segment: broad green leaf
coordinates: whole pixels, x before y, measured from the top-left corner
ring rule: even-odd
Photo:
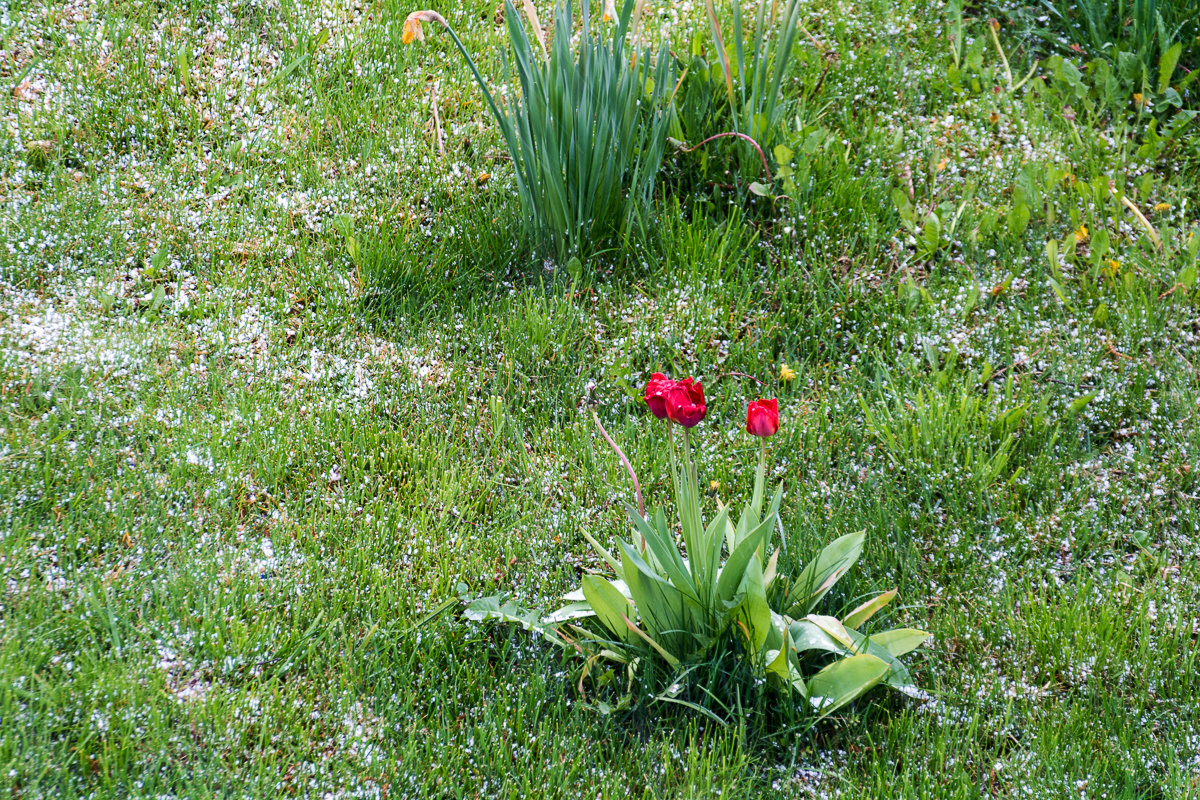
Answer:
[[[595,611],[591,603],[586,602],[573,602],[553,612],[542,618],[542,622],[546,624],[553,624],[586,617],[595,616]]]
[[[891,193],[891,198],[907,228],[910,230],[915,230],[916,215],[912,204],[906,193],[899,188],[894,188]]]
[[[898,689],[911,687],[913,684],[910,672],[904,664],[894,655],[874,640],[874,637],[867,637],[856,631],[848,630],[849,635],[853,638],[856,652],[869,654],[881,659],[889,664],[890,670],[885,680],[888,685]]]
[[[1159,75],[1157,92],[1162,95],[1170,86],[1170,82],[1180,58],[1183,48],[1183,42],[1177,42],[1165,52],[1160,59],[1159,66]]]
[[[763,580],[764,588],[769,590],[777,575],[777,568],[780,552],[777,548],[771,555],[763,574]]]
[[[727,552],[732,553],[744,534],[744,527],[748,521],[744,512],[742,517],[737,520],[736,527],[732,519],[727,517],[725,533],[725,544]],[[726,508],[725,504],[718,500],[718,507],[721,511]]]
[[[804,568],[787,597],[787,613],[791,616],[809,613],[839,579],[855,564],[861,554],[865,533],[859,532],[842,536],[827,546]]]
[[[751,642],[751,652],[758,653],[767,640],[772,628],[772,613],[768,603],[762,579],[762,566],[757,554],[753,554],[745,570],[745,577],[742,587],[745,593],[740,610],[739,618],[747,627]]]
[[[1062,286],[1057,280],[1052,277],[1047,277],[1047,280],[1055,294],[1067,309],[1072,309],[1073,307],[1067,298],[1064,290]]]
[[[537,612],[522,608],[511,601],[501,602],[502,595],[494,595],[478,599],[468,604],[464,610],[464,616],[468,619],[476,621],[489,621],[493,620],[520,624],[524,628],[539,633],[552,642],[565,648],[570,646],[553,627],[545,624],[538,618]]]
[[[836,641],[827,632],[810,620],[804,619],[793,622],[788,628],[788,634],[792,641],[794,650],[797,654],[812,650],[822,650],[835,653],[841,653],[846,652],[844,646]]]
[[[931,253],[937,251],[940,245],[941,237],[941,224],[937,215],[931,212],[927,217],[922,232],[922,238],[927,251]]]
[[[744,508],[735,528],[732,543],[727,543],[729,552],[732,553],[738,544],[753,530],[758,526],[761,521],[751,504],[747,504]]]
[[[1181,269],[1176,278],[1176,282],[1185,288],[1190,290],[1195,284],[1197,279],[1197,264],[1191,263]]]
[[[1077,416],[1098,394],[1097,390],[1083,395],[1074,399],[1068,408],[1066,413],[1068,417],[1072,417]]]
[[[857,698],[881,682],[887,675],[890,668],[886,662],[870,654],[861,654],[836,661],[823,669],[809,680],[807,686],[809,700],[815,709],[824,717]]]
[[[880,610],[890,603],[897,596],[897,591],[893,589],[863,603],[848,614],[843,621],[843,625],[849,628],[858,628]]]
[[[761,523],[740,542],[724,564],[717,582],[717,597],[724,601],[732,599],[741,586],[750,560],[774,523],[774,518],[772,517]]]
[[[722,509],[704,530],[702,539],[697,543],[696,552],[689,554],[692,575],[698,587],[704,586],[702,590],[710,596],[715,587],[728,517],[728,509]]]
[[[624,622],[625,618],[634,616],[633,610],[626,598],[607,580],[599,576],[590,574],[584,576],[582,582],[583,593],[597,617],[607,630],[613,634],[616,639],[626,642],[630,640],[630,633]]]
[[[883,648],[892,655],[898,657],[909,653],[931,638],[930,633],[916,629],[905,628],[890,630],[870,636],[870,641]]]
[[[632,602],[632,597],[627,586],[623,580],[619,579],[611,579],[610,582],[626,599]],[[573,591],[563,595],[563,599],[569,602],[581,602],[585,601],[585,597],[581,587]]]
[[[850,651],[854,650],[853,641],[843,624],[834,617],[814,614],[808,614],[806,619],[816,625],[825,632],[840,645]]]
[[[622,575],[622,570],[621,563],[605,548],[585,530],[581,533],[597,553],[605,562],[609,564],[618,576]]]
[[[1028,226],[1030,219],[1030,210],[1029,206],[1022,202],[1017,202],[1009,213],[1007,219],[1007,223],[1010,234],[1015,237],[1023,234]]]
[[[788,667],[787,648],[786,647],[774,650],[767,650],[765,653],[765,671],[768,677],[775,679],[784,685],[788,684],[790,680],[790,675]]]
[[[663,634],[703,638],[710,632],[699,629],[701,622],[692,611],[692,601],[687,598],[672,584],[656,574],[652,570],[630,545],[624,542],[619,542],[622,552],[622,564],[625,580],[636,608],[651,635],[658,636]]]

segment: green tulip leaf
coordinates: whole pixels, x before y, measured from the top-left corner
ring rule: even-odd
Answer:
[[[787,598],[787,613],[792,616],[809,613],[820,600],[857,561],[861,554],[866,532],[859,532],[842,536],[827,546],[802,571]]]
[[[634,616],[634,611],[620,591],[604,578],[596,575],[584,575],[582,582],[582,589],[588,603],[595,612],[598,619],[616,639],[626,642],[630,641],[631,635],[624,622],[625,618]]]
[[[835,653],[843,653],[846,649],[824,630],[809,619],[794,621],[788,628],[788,632],[793,644],[793,648],[797,654],[812,650],[822,650]]]
[[[666,660],[671,667],[678,668],[680,664],[679,659],[674,656],[665,649],[649,635],[639,629],[628,617],[624,617],[624,622],[628,630],[641,638],[646,642],[661,656]]]
[[[759,525],[740,541],[723,566],[717,584],[717,596],[723,600],[730,600],[741,586],[750,560],[769,531],[775,520],[771,517]]]
[[[664,575],[680,590],[698,600],[695,584],[672,537],[663,535],[663,531],[651,526],[633,506],[626,502],[626,509],[629,516],[646,542],[650,557],[653,562],[652,566],[658,567]]]
[[[872,655],[862,654],[836,661],[824,668],[807,682],[809,700],[822,717],[853,701],[884,680],[891,668],[886,662]]]
[[[894,589],[883,593],[857,607],[844,618],[843,623],[846,627],[857,628],[867,621],[876,613],[890,603],[897,596],[897,591]]]
[[[898,657],[911,652],[931,638],[931,634],[925,631],[907,628],[889,630],[870,637],[871,642],[881,647],[893,656]]]

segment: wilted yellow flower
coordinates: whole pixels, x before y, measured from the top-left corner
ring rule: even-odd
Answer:
[[[614,0],[604,0],[603,21],[608,22],[615,20],[617,14]]]
[[[1086,242],[1089,238],[1089,231],[1086,225],[1081,224],[1078,229],[1074,233],[1074,235],[1076,242]]]
[[[1136,105],[1141,106],[1144,104],[1144,99],[1142,93],[1134,93],[1133,96]]]
[[[1163,212],[1168,211],[1171,207],[1170,203],[1160,202],[1155,205],[1153,210],[1160,213]]]
[[[445,19],[438,12],[431,10],[423,10],[410,13],[406,19],[404,25],[402,38],[403,44],[409,44],[414,40],[424,42],[424,37],[421,25],[422,22],[438,22],[444,26],[449,27]]]
[[[715,480],[710,480],[710,490],[715,492],[720,489],[721,484]]]
[[[405,21],[402,38],[403,44],[410,44],[415,39],[422,42],[424,38],[421,26],[420,21],[411,15]]]
[[[779,374],[780,381],[786,383],[792,381],[796,376],[796,372],[785,363],[781,363]]]

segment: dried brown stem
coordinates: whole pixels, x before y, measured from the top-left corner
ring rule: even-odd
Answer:
[[[629,474],[634,485],[639,512],[644,518],[645,512],[640,483],[633,467],[629,460],[620,447],[608,433],[600,421],[597,413],[593,408],[592,413],[593,419],[602,436],[618,456],[621,462]]]

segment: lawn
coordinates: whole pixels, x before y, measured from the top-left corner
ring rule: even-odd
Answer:
[[[0,5],[0,796],[11,797],[863,797],[1200,798],[1200,129],[1196,89],[1171,88],[1200,63],[1200,41],[1187,41],[1176,76],[1128,82],[1095,49],[1042,36],[1049,17],[1012,2],[800,0],[801,33],[786,76],[783,150],[769,148],[770,178],[744,143],[729,138],[690,152],[670,143],[646,219],[573,262],[547,255],[525,234],[511,159],[477,84],[447,34],[427,25],[424,42],[402,43],[407,6],[396,0],[8,0]],[[767,693],[718,720],[646,694],[625,711],[603,713],[604,688],[580,682],[579,664],[527,631],[462,618],[462,600],[498,593],[547,611],[588,572],[608,570],[586,541],[629,536],[630,479],[596,428],[590,407],[629,456],[651,507],[672,500],[665,434],[641,396],[651,372],[702,380],[709,413],[692,432],[707,509],[748,500],[759,443],[742,432],[747,400],[778,397],[782,427],[768,442],[772,480],[783,482],[781,572],[792,572],[838,535],[866,531],[864,556],[829,599],[836,610],[895,587],[883,622],[933,634],[908,660],[918,691],[878,689],[813,726],[792,724],[786,695]],[[509,82],[501,3],[447,0],[438,6],[496,88]],[[686,62],[709,42],[704,2],[648,3],[646,33]]]

